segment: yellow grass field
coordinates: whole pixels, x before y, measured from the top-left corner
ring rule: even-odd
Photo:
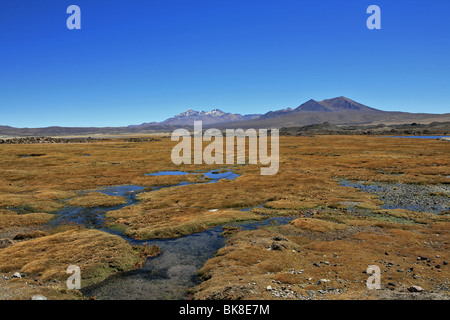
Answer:
[[[105,225],[136,239],[147,239],[179,237],[231,222],[263,219],[268,216],[289,216],[294,219],[290,224],[251,231],[233,232],[224,248],[199,271],[206,281],[192,291],[195,299],[292,299],[309,295],[308,291],[322,289],[328,293],[311,297],[330,299],[393,298],[391,291],[367,291],[364,282],[368,275],[363,273],[369,264],[379,264],[387,283],[395,283],[397,292],[400,286],[418,285],[431,292],[447,295],[449,286],[448,252],[450,219],[448,211],[439,215],[399,209],[395,210],[381,209],[383,202],[372,194],[338,184],[340,179],[424,185],[450,184],[450,143],[426,139],[399,139],[378,137],[350,136],[280,137],[280,162],[278,175],[260,176],[260,165],[173,165],[170,156],[175,143],[168,137],[159,136],[153,142],[125,142],[122,138],[90,143],[10,145],[0,146],[0,299],[29,299],[31,294],[44,294],[55,299],[80,299],[82,294],[64,290],[65,268],[70,264],[80,264],[89,284],[97,283],[113,273],[138,268],[143,259],[142,250],[135,249],[119,236],[78,226],[62,226],[54,228],[46,225],[58,211],[68,205],[86,207],[121,205],[125,200],[117,196],[107,196],[97,191],[101,186],[138,185],[146,188],[138,197],[140,203],[107,213]],[[241,176],[233,180],[177,186],[152,191],[151,187],[175,185],[185,180],[192,183],[201,182],[201,172],[224,168],[230,169]],[[149,176],[145,173],[178,170],[193,173],[185,176]],[[349,203],[354,203],[357,208],[370,211],[371,215],[359,216],[348,212]],[[1,276],[10,277],[13,272],[27,273],[26,278],[3,281]],[[30,233],[43,230],[40,235],[13,240],[18,233]],[[340,288],[341,294],[329,293],[327,287]],[[277,250],[267,250],[275,241],[278,245]],[[263,205],[245,212],[238,209]],[[428,266],[418,256],[429,257]],[[33,153],[41,156],[22,157]],[[26,283],[27,278],[37,280]]]

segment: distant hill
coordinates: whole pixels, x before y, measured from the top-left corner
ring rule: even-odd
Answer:
[[[221,123],[218,128],[276,128],[300,126],[304,126],[316,124],[321,124],[326,122],[335,125],[374,125],[382,123],[387,124],[402,124],[417,123],[428,124],[432,122],[441,122],[450,121],[450,114],[438,114],[395,112],[385,111],[379,110],[362,104],[342,96],[340,97],[316,101],[312,99],[302,104],[294,109],[288,108],[269,112],[256,119],[248,121],[242,121],[238,123]]]
[[[245,115],[229,113],[216,109],[209,111],[196,111],[190,108],[183,112],[161,122],[147,122],[137,125],[130,125],[126,127],[106,127],[102,128],[94,127],[62,127],[32,128],[16,128],[8,126],[0,126],[0,137],[6,136],[83,136],[90,135],[140,133],[165,132],[170,132],[179,127],[192,128],[194,121],[202,120],[204,128],[212,127],[220,129],[247,128],[280,128],[306,126],[310,125],[328,123],[330,131],[333,126],[367,125],[375,125],[379,124],[394,125],[417,123],[422,124],[429,124],[433,122],[443,122],[450,121],[450,113],[444,114],[411,113],[403,112],[391,112],[379,110],[362,104],[342,96],[318,101],[311,99],[295,108],[287,108],[268,112],[264,114],[249,114]]]
[[[326,122],[325,123],[302,126],[290,127],[285,127],[280,129],[280,135],[295,136],[327,135],[388,135],[392,136],[403,135],[448,135],[450,132],[450,122],[433,122],[429,124],[419,124],[415,123],[407,124],[385,125],[386,124],[370,125],[337,126]]]
[[[342,96],[336,98],[317,101],[311,99],[294,109],[289,108],[275,111],[270,111],[259,118],[263,119],[274,118],[279,116],[288,114],[292,115],[301,112],[346,112],[350,111],[369,112],[383,112],[381,111],[364,105]]]

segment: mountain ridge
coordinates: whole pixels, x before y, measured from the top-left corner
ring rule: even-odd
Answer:
[[[357,125],[390,124],[400,124],[417,123],[428,124],[432,122],[441,122],[450,121],[450,113],[442,114],[413,113],[393,111],[384,111],[370,107],[340,95],[339,97],[318,101],[311,99],[301,104],[294,109],[290,107],[267,112],[263,114],[248,114],[244,115],[225,112],[216,108],[209,111],[196,111],[190,108],[161,122],[145,122],[141,124],[118,127],[64,127],[54,126],[43,128],[16,128],[0,124],[0,136],[56,136],[87,135],[140,133],[151,132],[169,132],[181,127],[192,128],[194,121],[202,120],[204,128],[212,127],[220,129],[247,128],[265,129],[310,125],[328,122],[334,125]]]

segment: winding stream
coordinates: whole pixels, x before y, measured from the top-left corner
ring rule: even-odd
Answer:
[[[146,188],[133,185],[110,187],[95,190],[110,195],[126,197],[126,204],[108,207],[97,207],[85,208],[68,206],[59,212],[54,220],[50,223],[54,226],[66,223],[77,223],[89,228],[99,229],[120,236],[133,245],[141,245],[145,243],[152,245],[158,245],[163,252],[156,257],[147,259],[142,268],[114,275],[96,285],[80,289],[86,297],[95,297],[101,300],[124,300],[189,299],[188,290],[201,282],[195,274],[207,261],[213,257],[216,251],[225,245],[225,239],[222,235],[222,226],[214,227],[202,232],[174,239],[154,240],[137,240],[124,236],[121,232],[103,227],[104,217],[108,211],[117,210],[124,207],[137,204],[136,195]],[[257,222],[237,223],[230,224],[245,230],[255,229],[264,225],[286,223],[292,219],[284,217],[276,217]],[[203,174],[204,183],[214,183],[222,179],[233,179],[239,176],[231,171],[217,171],[213,170]],[[188,173],[177,171],[156,173],[151,175],[183,175]],[[176,185],[152,188],[154,190],[181,185],[188,185],[188,182],[182,182]],[[249,211],[251,207],[242,209],[242,211]]]

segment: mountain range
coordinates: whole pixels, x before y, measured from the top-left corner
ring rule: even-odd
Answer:
[[[253,114],[245,115],[229,113],[224,112],[219,109],[214,109],[210,111],[196,111],[190,108],[183,112],[178,114],[159,123],[158,122],[144,123],[140,125],[128,126],[132,128],[135,128],[158,125],[175,126],[179,126],[192,125],[194,121],[202,121],[204,125],[209,125],[217,123],[239,121],[256,119],[260,117],[260,114]]]
[[[221,129],[246,128],[277,128],[299,126],[303,126],[328,122],[334,125],[353,125],[402,124],[417,123],[428,124],[434,122],[443,122],[450,121],[450,113],[441,114],[416,113],[383,111],[367,106],[345,97],[340,97],[318,101],[311,99],[294,108],[287,108],[268,112],[264,114],[248,114],[244,115],[225,112],[216,108],[210,111],[196,111],[190,108],[183,112],[161,122],[145,122],[141,124],[122,127],[106,127],[102,128],[94,127],[58,127],[36,128],[16,128],[8,126],[0,126],[0,136],[55,136],[78,135],[120,134],[133,133],[169,132],[180,127],[191,128],[194,121],[202,120],[204,128],[213,127]]]

